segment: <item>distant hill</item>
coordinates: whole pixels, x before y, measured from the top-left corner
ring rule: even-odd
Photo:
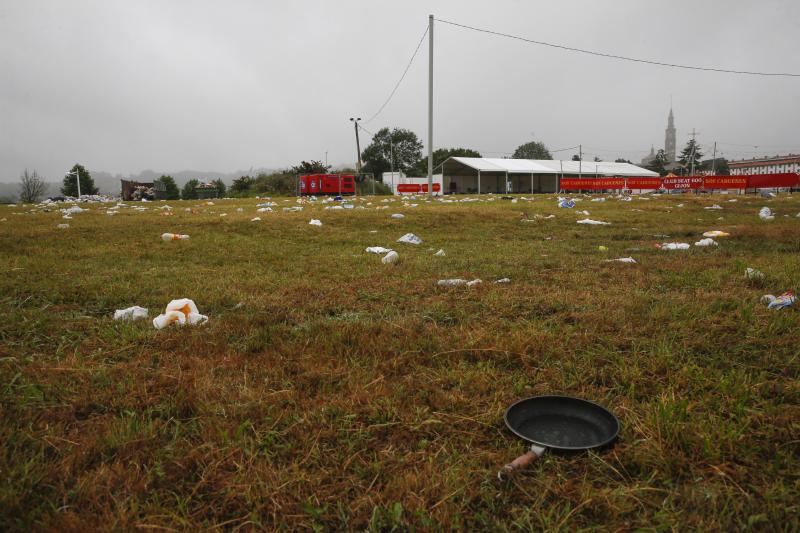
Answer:
[[[138,174],[126,176],[119,174],[113,174],[103,171],[90,170],[93,179],[101,194],[120,195],[120,180],[124,179],[145,182],[152,182],[163,174],[169,174],[174,178],[178,186],[182,187],[186,182],[192,179],[197,179],[201,181],[208,181],[220,179],[229,186],[237,178],[244,175],[258,176],[258,174],[274,172],[279,169],[261,168],[246,170],[240,170],[228,173],[220,172],[186,170],[172,173],[157,172],[152,170],[143,170]],[[0,182],[0,202],[17,200],[19,189],[19,182],[7,183]],[[47,182],[48,187],[45,196],[55,196],[60,194],[61,183]]]

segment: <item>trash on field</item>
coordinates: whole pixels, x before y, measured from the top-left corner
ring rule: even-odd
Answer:
[[[494,283],[499,284],[506,284],[511,282],[510,278],[502,278],[500,279],[495,281]]]
[[[476,279],[466,283],[467,287],[472,287],[482,283],[482,280],[478,279]]]
[[[320,226],[322,226],[322,222],[320,220],[316,219],[311,219],[309,223],[309,225]]]
[[[60,223],[62,224],[58,224],[57,227],[59,229],[67,229],[71,226],[69,224],[65,223]]]
[[[626,258],[621,258],[604,260],[604,262],[615,262],[628,263],[632,263],[634,264],[638,262],[633,258],[631,257],[624,257]]]
[[[559,199],[558,206],[560,208],[574,208],[575,204],[576,203],[572,200],[566,199]]]
[[[605,202],[606,200],[606,198],[602,197],[598,198],[594,198],[590,201],[593,202]]]
[[[417,245],[421,244],[423,242],[422,239],[412,233],[407,233],[398,239],[397,242],[399,242]]]
[[[251,219],[251,222],[254,222],[261,221],[261,218],[259,217],[255,217]]]
[[[608,248],[606,246],[600,245],[599,247],[598,245],[598,250],[602,252],[608,251]]]
[[[632,197],[628,196],[624,196],[619,198],[620,201],[625,201],[629,202],[632,201]]]
[[[776,299],[775,295],[769,294],[764,294],[760,299],[760,303],[765,304],[763,305],[768,305],[775,301]]]
[[[714,246],[718,246],[718,243],[711,238],[704,238],[699,241],[695,242],[694,245],[700,247]]]
[[[578,224],[593,225],[610,225],[610,223],[601,221],[598,221],[586,218],[581,220],[577,221]]]
[[[367,247],[365,250],[367,253],[382,254],[388,253],[394,250],[378,246],[374,246],[376,247]]]
[[[466,285],[468,283],[467,280],[458,278],[456,279],[449,279],[439,280],[437,283],[438,286],[445,287],[453,287]]]
[[[791,290],[789,290],[777,297],[773,297],[773,299],[767,304],[768,309],[781,309],[789,307],[793,305],[796,300],[796,298]],[[765,299],[773,295],[765,295]]]
[[[137,306],[133,306],[128,308],[120,310],[115,311],[113,319],[116,320],[135,320],[149,317],[148,316],[148,309]]]
[[[399,258],[399,254],[395,251],[390,251],[380,260],[384,264],[388,264],[396,262]]]
[[[718,210],[723,209],[722,207],[717,204],[714,204],[714,205],[706,207],[704,207],[704,209],[709,210]]]
[[[271,212],[273,211],[272,208],[268,207],[262,207],[257,209],[257,212]]]
[[[401,213],[395,213],[391,215],[392,220],[393,219],[401,219],[405,217],[405,215]]]
[[[685,250],[690,248],[690,244],[686,243],[670,242],[672,243],[667,243],[657,244],[656,247],[660,249],[667,250]]]
[[[578,211],[575,213],[580,214],[587,216],[591,215],[590,214],[587,209],[583,211]]]
[[[763,191],[759,194],[764,198],[772,198],[776,197],[776,194],[772,192],[767,191]]]
[[[191,236],[183,234],[164,233],[160,236],[164,242],[176,240],[189,240]]]
[[[770,208],[766,207],[762,207],[759,212],[759,217],[763,220],[772,220],[774,219],[774,215]]]
[[[709,237],[714,238],[727,237],[730,235],[729,233],[717,230],[711,230],[713,231],[709,231],[702,233],[703,237]]]
[[[433,255],[437,257],[442,257],[446,255],[444,250],[442,249],[440,249]]]
[[[187,324],[190,325],[199,325],[204,323],[208,320],[207,316],[200,314],[194,302],[190,299],[179,299],[170,301],[166,307],[164,313],[153,319],[153,325],[160,330],[174,323],[182,326]]]
[[[745,276],[748,280],[759,281],[763,281],[765,278],[765,274],[758,270],[753,268],[747,267],[745,271]]]

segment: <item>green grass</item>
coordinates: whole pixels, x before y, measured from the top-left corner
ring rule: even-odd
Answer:
[[[172,203],[175,215],[163,216],[154,202],[145,213],[126,209],[111,217],[97,205],[65,222],[57,212],[31,212],[31,206],[0,207],[0,357],[0,530],[186,529],[375,530],[797,530],[800,495],[798,439],[800,432],[800,306],[773,312],[758,302],[761,295],[799,288],[800,267],[800,197],[782,196],[773,200],[685,195],[631,201],[579,202],[576,207],[611,226],[579,226],[575,210],[558,209],[552,196],[533,200],[421,204],[413,208],[368,197],[356,203],[367,209],[328,211],[315,204],[297,213],[281,212],[296,201],[279,199],[275,213],[255,213],[256,199]],[[550,454],[528,471],[503,484],[494,479],[498,468],[524,451],[526,445],[505,429],[501,416],[510,402],[548,392],[582,396],[610,407],[623,422],[619,441],[609,450],[568,456]],[[139,304],[157,315],[171,298],[191,297],[211,321],[202,327],[156,331],[149,322],[113,322],[113,310]],[[715,248],[667,252],[653,248],[658,241],[694,242],[712,228],[732,233]],[[401,261],[389,266],[363,248],[378,245],[398,249]],[[436,280],[457,277],[485,281],[475,288],[439,289]],[[762,269],[767,280],[756,285],[743,278],[746,266]],[[162,232],[190,233],[189,242],[161,242]],[[394,243],[409,231],[425,240],[421,247]],[[521,214],[556,214],[555,219],[523,223]],[[778,213],[771,223],[756,217],[764,204]],[[603,259],[630,256],[640,264],[604,263]],[[505,286],[491,283],[504,276],[513,280]],[[323,227],[308,226],[311,217],[323,220]],[[715,202],[724,210],[703,210]]]

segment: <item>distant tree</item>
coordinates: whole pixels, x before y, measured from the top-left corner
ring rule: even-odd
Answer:
[[[163,183],[166,193],[166,200],[176,200],[180,198],[180,192],[178,187],[173,177],[167,175],[163,175],[155,181]]]
[[[581,161],[581,156],[577,154],[576,154],[572,156],[572,161]]]
[[[633,163],[629,160],[622,158],[618,158],[614,161],[617,163],[626,163],[631,164]]]
[[[181,198],[185,200],[197,199],[198,195],[195,189],[199,184],[199,181],[196,179],[192,179],[187,181],[183,187],[181,193]]]
[[[238,193],[243,193],[251,189],[255,181],[253,177],[247,176],[242,176],[235,179],[231,186],[231,191]]]
[[[218,197],[220,198],[224,198],[226,194],[227,189],[225,184],[220,177],[219,179],[214,180],[211,182],[216,188],[218,192]]]
[[[552,160],[552,156],[544,143],[533,141],[521,145],[517,147],[512,156],[512,158],[519,159]]]
[[[691,172],[693,166],[695,173],[701,169],[701,160],[703,155],[695,139],[690,139],[683,150],[679,159],[679,163],[683,166],[686,172]]]
[[[482,157],[480,153],[474,150],[465,148],[441,148],[433,151],[433,161],[434,173],[437,173],[437,168],[450,157]],[[409,172],[418,176],[427,176],[428,166],[428,160],[427,156],[423,155]]]
[[[295,195],[297,191],[297,185],[296,174],[291,168],[290,170],[280,171],[267,174],[261,174],[256,178],[252,188],[257,191],[263,193],[267,193],[271,195]]]
[[[299,175],[316,174],[327,174],[332,166],[326,165],[320,161],[313,160],[309,162],[304,161],[290,169],[291,173]]]
[[[659,149],[654,158],[646,167],[647,169],[657,173],[661,176],[665,176],[667,173],[666,166],[668,162],[667,157],[663,149]]]
[[[380,181],[383,173],[391,170],[393,164],[395,171],[401,171],[407,173],[417,164],[422,155],[423,144],[413,132],[409,130],[396,128],[392,130],[388,128],[381,128],[373,137],[370,145],[366,147],[362,154],[362,159],[365,163],[362,169],[362,173],[372,173],[375,178]]]
[[[77,172],[80,180],[80,189],[81,195],[93,195],[98,193],[98,189],[95,185],[90,173],[81,165],[76,163],[72,168],[70,172]],[[77,197],[78,193],[78,188],[75,174],[68,174],[64,177],[61,189],[62,194],[66,196]]]
[[[730,175],[730,171],[727,159],[723,158],[717,158],[716,160],[710,159],[702,162],[702,170],[711,172],[713,168],[715,175]]]
[[[41,198],[43,196],[46,189],[46,184],[39,176],[35,168],[30,175],[26,168],[20,178],[20,190],[19,197],[21,203],[37,203]]]
[[[599,157],[595,156],[593,160],[595,162],[600,162],[602,161]]]

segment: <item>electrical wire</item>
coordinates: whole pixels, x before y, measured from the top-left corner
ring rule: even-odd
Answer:
[[[434,19],[439,22],[450,25],[475,31],[517,40],[533,44],[596,56],[632,62],[675,68],[733,74],[773,77],[800,77],[800,73],[767,72],[749,71],[685,65],[649,60],[628,57],[572,47],[568,46],[530,39],[518,36],[471,26],[441,19]]]
[[[386,100],[376,112],[368,119],[364,122],[368,123],[375,119],[385,108],[391,100],[405,77],[413,62],[428,32],[428,28],[427,25],[422,35],[415,50],[410,59],[403,73]]]

